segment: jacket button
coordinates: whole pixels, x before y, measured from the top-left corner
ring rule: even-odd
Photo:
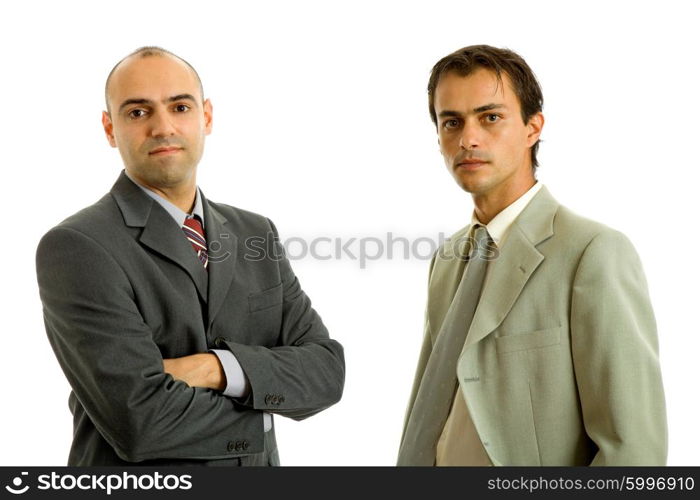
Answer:
[[[220,336],[216,338],[214,342],[216,347],[221,348],[221,347],[225,347],[225,343],[226,339],[223,337]]]
[[[242,446],[243,450],[247,450],[249,446],[249,443],[248,442],[244,440],[242,443]]]
[[[272,397],[270,394],[267,394],[264,399],[265,404],[270,404]]]
[[[234,451],[235,447],[235,445],[233,441],[229,441],[227,445],[227,451],[231,452]]]
[[[285,399],[284,396],[280,395],[279,398],[279,403],[284,403]]]
[[[271,399],[271,401],[273,405],[277,405],[278,403],[278,395],[273,395]]]

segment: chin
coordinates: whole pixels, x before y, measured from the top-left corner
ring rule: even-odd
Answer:
[[[180,184],[186,176],[181,170],[172,165],[170,166],[165,166],[151,167],[142,172],[141,178],[146,181],[151,185],[162,187],[171,187]]]
[[[463,176],[455,175],[455,179],[458,185],[465,191],[471,194],[479,194],[484,191],[488,189],[488,183],[481,180],[472,175],[467,176]]]

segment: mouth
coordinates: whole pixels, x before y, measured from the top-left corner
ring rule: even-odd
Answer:
[[[179,147],[160,147],[162,148],[157,148],[149,152],[149,155],[154,156],[163,156],[173,154],[180,152],[183,149]]]
[[[464,160],[460,162],[455,165],[455,169],[471,170],[475,170],[479,168],[488,163],[488,162],[476,159],[470,159],[468,160]]]

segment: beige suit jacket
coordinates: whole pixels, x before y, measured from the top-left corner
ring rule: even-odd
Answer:
[[[487,279],[458,364],[456,377],[480,438],[493,465],[665,465],[667,450],[667,433],[664,394],[658,359],[658,345],[655,321],[640,260],[626,236],[601,224],[583,218],[560,206],[544,186],[513,223],[510,234],[497,258],[490,263]],[[449,249],[450,241],[438,250],[431,264],[424,337],[412,394],[409,402],[398,461],[399,465],[431,465],[436,449],[416,449],[414,433],[423,426],[444,426],[444,422],[413,422],[412,408],[419,386],[436,382],[424,380],[423,374],[433,346],[447,317],[464,265]],[[451,242],[463,238],[469,232],[469,225],[452,236]]]

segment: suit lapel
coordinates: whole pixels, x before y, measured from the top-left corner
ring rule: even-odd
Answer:
[[[544,186],[543,186],[512,224],[509,234],[503,248],[499,249],[499,256],[489,264],[489,270],[480,301],[468,333],[465,349],[478,342],[497,328],[508,314],[530,277],[545,258],[535,247],[553,235],[553,221],[559,205]]]
[[[190,243],[171,216],[154,201],[154,207],[140,238],[141,243],[174,262],[187,272],[196,285],[199,294],[203,300],[207,301],[207,272],[197,258]]]
[[[488,276],[484,286],[480,300],[468,333],[465,348],[477,342],[496,329],[506,316],[515,302],[530,277],[545,257],[526,238],[519,227],[514,224],[510,231],[507,242],[497,258],[489,263]]]
[[[213,206],[202,194],[205,220],[205,230],[209,249],[208,320],[209,328],[225,299],[233,279],[237,257],[238,239],[233,233],[226,217]]]
[[[121,211],[127,226],[144,228],[139,237],[140,243],[165,258],[175,263],[185,271],[193,281],[201,298],[206,301],[207,297],[207,273],[196,257],[189,242],[171,216],[127,177],[123,171],[111,191],[114,198]]]

